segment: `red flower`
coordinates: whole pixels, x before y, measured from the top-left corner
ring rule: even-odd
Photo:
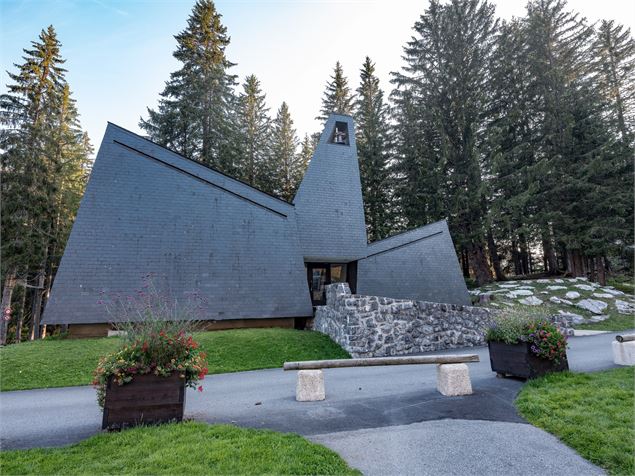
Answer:
[[[203,387],[202,386],[198,386],[198,389],[196,389],[200,392],[204,391],[203,390]]]

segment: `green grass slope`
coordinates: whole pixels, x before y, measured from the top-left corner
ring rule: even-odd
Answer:
[[[635,473],[634,461],[635,425],[633,409],[635,404],[634,391],[635,368],[629,367],[594,373],[561,373],[551,374],[528,383],[524,386],[516,401],[519,412],[531,423],[555,435],[586,459],[606,469],[609,473],[617,475],[631,475]]]
[[[196,333],[196,338],[207,355],[209,374],[281,367],[284,361],[348,358],[349,354],[327,336],[317,332],[272,328],[268,329],[247,329]],[[0,348],[0,390],[5,391],[91,384],[93,371],[102,356],[115,350],[120,341],[114,338],[63,340],[44,340],[11,345]]]
[[[201,423],[186,422],[152,427],[140,427],[116,433],[107,433],[92,437],[78,444],[62,448],[7,451],[0,452],[0,472],[7,475],[11,474],[118,475],[174,475],[178,474],[197,475],[211,474],[224,475],[290,474],[295,475],[359,475],[358,471],[353,470],[334,452],[320,445],[312,443],[297,435],[278,433],[266,430],[243,429],[227,425],[209,425]]]

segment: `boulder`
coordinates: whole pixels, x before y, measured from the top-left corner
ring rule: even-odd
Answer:
[[[605,315],[598,315],[594,316],[589,317],[589,321],[594,322],[594,323],[601,322],[609,318],[611,316]]]
[[[522,285],[517,288],[519,289],[531,289],[531,290],[535,289],[535,287],[530,285]]]
[[[519,300],[520,305],[521,304],[535,306],[543,304],[543,301],[538,298],[534,296],[530,296]]]
[[[573,286],[575,287],[582,290],[589,291],[593,291],[594,289],[594,287],[590,285],[586,284],[577,284]]]
[[[560,316],[565,318],[571,322],[573,324],[581,324],[586,322],[586,319],[581,315],[560,310],[558,311]]]
[[[626,294],[624,293],[623,292],[612,288],[607,287],[599,289],[601,292],[611,294],[615,296],[622,295]]]
[[[536,283],[542,284],[546,284],[551,282],[551,280],[547,279],[538,279],[537,278]]]
[[[576,306],[589,311],[595,314],[601,315],[605,311],[608,306],[608,304],[602,301],[590,299],[583,299],[575,304]]]
[[[517,290],[513,290],[506,294],[507,297],[512,298],[516,298],[520,296],[532,296],[534,293],[530,290],[523,289],[519,289]]]
[[[568,299],[576,299],[580,297],[580,293],[579,293],[575,291],[570,291],[566,293],[565,296]]]
[[[619,313],[624,314],[631,314],[635,313],[635,306],[631,303],[618,299],[615,300],[615,305]]]
[[[592,294],[594,296],[592,297],[602,298],[613,299],[615,296],[613,294],[607,293],[598,293],[596,292]]]
[[[549,298],[549,301],[556,304],[562,304],[571,305],[573,304],[572,301],[571,301],[554,296]]]
[[[553,282],[556,283],[564,283],[564,280],[562,279],[554,279]]]
[[[499,287],[504,288],[514,288],[520,286],[517,284],[512,283],[509,283],[505,284],[498,284]]]
[[[565,286],[555,285],[551,285],[546,287],[548,288],[546,289],[554,291],[557,290],[563,290],[568,288]]]

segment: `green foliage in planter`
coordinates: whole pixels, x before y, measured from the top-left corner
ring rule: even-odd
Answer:
[[[566,357],[567,337],[562,334],[556,326],[547,319],[538,314],[526,311],[513,310],[493,315],[492,322],[486,333],[486,340],[500,342],[508,344],[529,343],[531,352],[541,358],[558,362]]]
[[[122,347],[117,351],[108,355],[101,359],[95,371],[93,383],[96,387],[99,405],[104,406],[105,394],[108,381],[112,378],[117,385],[123,385],[130,382],[138,375],[153,374],[157,376],[167,377],[177,372],[185,381],[186,386],[195,387],[198,380],[204,378],[208,371],[205,353],[200,350],[191,333],[196,326],[198,316],[196,311],[202,309],[201,302],[195,292],[183,303],[178,302],[169,295],[158,290],[154,285],[151,274],[144,278],[144,287],[133,295],[123,297],[116,295],[109,301],[104,303],[109,313],[119,330],[123,331]]]
[[[117,385],[123,385],[130,382],[138,375],[153,374],[159,376],[167,377],[177,371],[185,380],[186,386],[195,387],[198,380],[204,378],[208,371],[205,360],[206,354],[200,351],[198,343],[190,336],[181,331],[175,334],[161,330],[157,333],[149,333],[140,338],[135,338],[132,343],[126,344],[118,351],[108,355],[101,360],[95,372],[93,383],[97,389],[99,406],[104,407],[105,393],[108,380],[112,377]]]

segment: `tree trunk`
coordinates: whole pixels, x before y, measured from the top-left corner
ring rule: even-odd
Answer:
[[[550,236],[549,237],[547,233],[543,233],[542,240],[543,253],[545,264],[545,272],[552,275],[557,273],[557,262],[556,257]]]
[[[42,301],[44,290],[45,273],[44,269],[40,269],[37,276],[37,287],[34,291],[34,294],[32,306],[32,321],[31,338],[32,340],[39,339],[41,335],[40,332],[40,325],[42,306]]]
[[[604,257],[598,257],[596,258],[597,264],[596,262],[597,274],[597,282],[601,285],[606,285],[605,261]]]
[[[505,279],[505,277],[502,271],[500,261],[500,255],[499,257],[497,246],[495,242],[491,228],[487,232],[488,248],[489,252],[496,279],[497,281],[501,281]]]
[[[484,250],[483,245],[479,244],[471,244],[468,249],[469,253],[470,265],[474,273],[477,285],[477,286],[481,286],[492,281],[491,273],[487,261]]]
[[[518,248],[517,242],[514,240],[512,240],[512,245],[511,249],[512,259],[514,266],[514,272],[516,276],[521,275],[522,273],[521,263]]]
[[[521,274],[524,275],[530,272],[528,248],[526,238],[522,234],[520,237],[520,252]]]
[[[16,338],[16,343],[20,343],[22,339],[22,331],[24,323],[24,319],[26,299],[27,290],[26,286],[23,286],[20,300],[20,304],[18,310],[18,314],[16,328],[16,333],[15,340]]]
[[[1,310],[0,323],[0,345],[5,345],[7,340],[7,334],[9,322],[11,318],[11,302],[16,280],[16,274],[14,270],[10,270],[6,273],[2,293],[2,300],[0,306]]]
[[[587,259],[589,272],[589,277],[591,281],[597,281],[596,268],[596,264],[595,257],[591,257]]]
[[[463,247],[461,250],[461,261],[463,274],[464,278],[469,278],[470,274],[469,259],[467,250]]]

